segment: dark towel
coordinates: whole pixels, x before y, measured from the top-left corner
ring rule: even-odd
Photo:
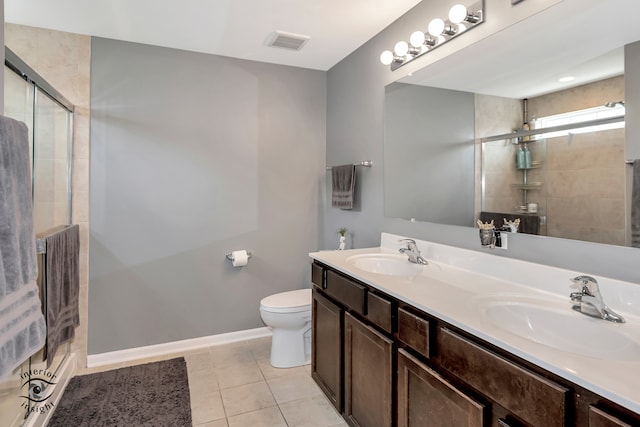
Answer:
[[[44,358],[47,362],[47,368],[51,365],[57,349],[62,344],[73,339],[75,334],[75,329],[79,324],[79,254],[80,242],[78,225],[74,225],[55,228],[45,237],[46,243],[46,250],[44,270],[45,281],[47,338],[44,353]]]
[[[632,247],[640,247],[640,159],[634,161],[633,168],[632,187],[631,210],[631,232],[632,236],[631,243]]]
[[[336,166],[332,166],[332,206],[347,210],[353,209],[354,201],[355,180],[356,176],[355,165],[351,164],[346,165]]]
[[[30,145],[27,128],[25,124],[9,118],[0,116],[0,379],[10,374],[18,366],[41,348],[45,340],[46,329],[36,282],[37,272],[37,264],[33,223],[31,181]]]

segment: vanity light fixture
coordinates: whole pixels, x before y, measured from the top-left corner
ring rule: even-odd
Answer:
[[[409,43],[400,40],[395,46],[393,51],[387,50],[381,53],[380,60],[383,65],[389,65],[392,71],[420,56],[443,44],[474,27],[484,22],[484,0],[477,0],[468,7],[462,4],[456,4],[449,10],[448,19],[435,18],[429,21],[426,33],[422,31],[416,31],[412,33],[409,39]]]

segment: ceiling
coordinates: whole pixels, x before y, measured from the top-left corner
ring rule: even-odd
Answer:
[[[181,0],[4,0],[6,22],[74,33],[232,57],[320,70],[328,70],[421,1],[419,0],[319,0],[314,1],[296,0]],[[266,46],[276,30],[309,36],[309,42],[299,51]]]

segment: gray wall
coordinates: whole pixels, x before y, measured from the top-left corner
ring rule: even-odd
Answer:
[[[272,293],[310,286],[308,253],[318,248],[319,196],[325,173],[326,73],[130,43],[96,38],[92,39],[90,235],[89,355],[110,351],[260,327],[259,300]],[[224,255],[235,249],[247,249],[254,254],[247,267],[233,268]]]
[[[549,6],[535,2],[524,2],[512,9],[507,1],[487,0],[486,11],[491,10],[491,19],[459,39],[393,72],[379,63],[380,52],[391,47],[399,40],[406,38],[410,31],[425,25],[420,20],[440,14],[434,2],[423,2],[328,71],[327,114],[327,164],[334,164],[371,159],[375,163],[372,168],[362,168],[359,178],[361,189],[360,211],[343,211],[326,207],[326,214],[324,248],[334,248],[336,230],[341,227],[349,228],[352,247],[378,246],[380,232],[384,231],[480,251],[477,230],[470,227],[448,226],[422,222],[411,222],[385,218],[383,207],[383,109],[385,85],[437,60],[440,56],[450,54],[535,12],[535,8]],[[598,275],[606,276],[640,283],[640,253],[638,249],[518,234],[510,237],[508,251],[493,251],[496,256],[512,257]],[[640,102],[638,91],[626,93],[626,103],[633,104]],[[463,60],[459,66],[474,66]],[[637,122],[626,126],[640,126]],[[628,73],[638,72],[627,69]]]

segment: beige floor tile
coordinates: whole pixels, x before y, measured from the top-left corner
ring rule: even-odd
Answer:
[[[294,373],[294,374],[268,379],[267,382],[277,403],[280,404],[304,398],[320,395],[322,392],[312,379],[305,373]]]
[[[188,375],[189,387],[191,393],[194,394],[204,393],[208,391],[215,391],[219,389],[217,378],[215,372],[212,367],[210,370],[192,370],[188,371]]]
[[[262,359],[257,361],[259,367],[266,380],[267,379],[274,378],[281,376],[288,375],[296,373],[304,373],[305,369],[303,366],[290,368],[276,368],[271,365],[269,359]]]
[[[194,424],[194,427],[228,427],[227,420],[225,419],[221,419],[219,420],[218,420],[207,422],[200,424]]]
[[[275,399],[265,381],[225,389],[221,391],[222,398],[225,411],[228,417],[269,407],[276,405]]]
[[[256,362],[253,361],[249,363],[229,365],[225,367],[214,369],[217,376],[219,388],[222,389],[258,382],[264,380],[264,378]]]
[[[228,418],[229,427],[288,427],[278,407],[274,406],[275,407],[266,408],[256,411],[238,415]]]
[[[242,343],[232,344],[218,347],[214,347],[210,350],[213,357],[215,368],[222,368],[234,365],[247,363],[256,361],[249,345]]]
[[[195,393],[192,391],[190,395],[191,402],[192,420],[194,425],[226,418],[221,396],[219,391],[215,390],[210,391]]]
[[[345,422],[324,395],[309,398],[291,401],[280,405],[281,412],[284,416],[286,421],[289,426],[304,427],[322,427],[335,426]]]
[[[248,347],[256,360],[266,359],[270,359],[271,347],[271,337],[266,338],[262,338],[251,341],[247,343]]]
[[[205,350],[197,352],[187,353],[184,357],[187,363],[187,368],[190,370],[198,370],[209,369],[214,368],[214,361],[213,357],[211,353],[207,348]]]

